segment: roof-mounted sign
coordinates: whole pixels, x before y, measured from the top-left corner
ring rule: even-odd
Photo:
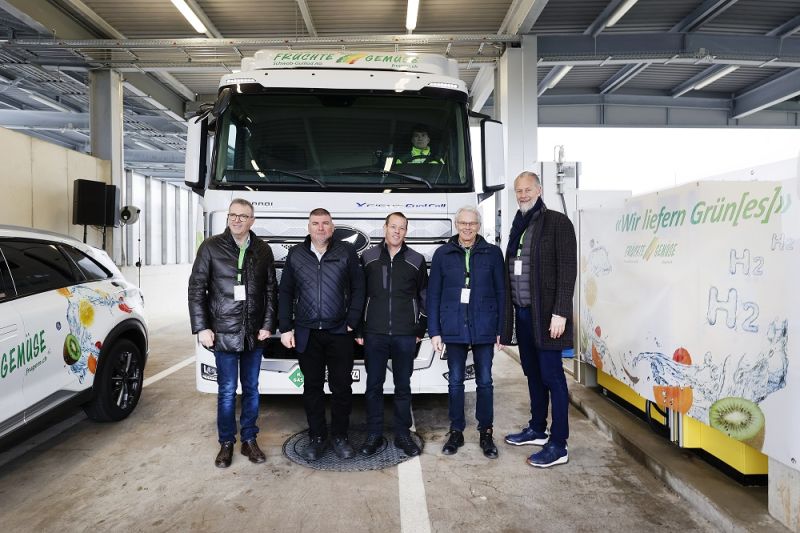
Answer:
[[[243,58],[242,63],[242,71],[269,69],[315,68],[324,69],[351,69],[398,70],[458,77],[457,62],[440,55],[397,52],[357,52],[313,51],[259,50],[252,58]]]

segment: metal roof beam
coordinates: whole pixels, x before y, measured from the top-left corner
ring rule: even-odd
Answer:
[[[494,90],[495,86],[494,66],[490,65],[482,65],[472,84],[470,91],[471,102],[470,109],[476,112],[480,111]]]
[[[0,126],[8,127],[17,126],[29,126],[43,128],[66,130],[71,129],[88,130],[90,117],[89,113],[68,113],[56,111],[1,109],[0,114]],[[175,133],[184,134],[184,130],[173,122],[160,116],[134,115],[125,115],[123,121],[126,127],[131,123],[141,123],[157,129],[165,134]]]
[[[311,36],[315,37],[318,35],[314,25],[313,21],[308,4],[306,0],[296,0],[297,4],[302,16],[308,32]]]
[[[177,164],[184,165],[186,156],[185,152],[174,150],[146,150],[126,149],[124,159],[126,164],[131,163],[142,163]]]
[[[800,30],[800,15],[795,17],[767,33],[765,34],[768,36],[774,36],[782,38],[787,37],[795,33]]]
[[[635,77],[648,67],[651,63],[638,63],[624,66],[616,73],[600,86],[600,94],[607,94],[616,91],[626,83]]]
[[[704,24],[714,19],[736,3],[739,0],[706,0],[691,13],[671,28],[670,32],[689,32],[697,29]]]
[[[539,17],[547,4],[549,0],[514,0],[511,4],[498,30],[497,34],[503,34],[507,33],[513,35],[528,34]]]
[[[800,95],[800,70],[791,69],[752,90],[747,89],[734,99],[732,117],[738,119]]]
[[[601,33],[606,27],[608,22],[612,15],[616,10],[625,0],[611,0],[609,3],[597,17],[583,33],[584,35],[588,35],[595,37]]]
[[[553,94],[549,93],[539,97],[539,106],[574,106],[611,104],[638,107],[649,107],[656,106],[660,107],[694,109],[700,108],[705,109],[718,109],[729,110],[731,106],[731,100],[727,98],[690,97],[675,99],[669,96],[630,94]]]
[[[589,35],[544,35],[536,37],[540,61],[551,61],[564,64],[592,63],[599,59],[605,60],[610,57],[616,59],[628,58],[628,62],[654,61],[675,56],[690,57],[696,61],[739,63],[751,62],[788,58],[795,62],[800,55],[800,38],[781,38],[768,36],[703,33],[686,34],[663,32],[629,34],[625,33],[603,34],[593,37]]]

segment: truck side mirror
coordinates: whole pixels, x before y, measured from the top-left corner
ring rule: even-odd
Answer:
[[[505,156],[503,132],[503,127],[501,122],[489,119],[483,119],[481,122],[481,142],[483,185],[484,191],[493,191],[502,190],[505,186],[506,181],[505,168]]]
[[[185,169],[185,178],[184,182],[186,186],[191,188],[198,192],[203,190],[205,186],[208,173],[210,160],[209,155],[209,133],[208,122],[209,118],[207,115],[191,119],[187,123],[187,135]]]

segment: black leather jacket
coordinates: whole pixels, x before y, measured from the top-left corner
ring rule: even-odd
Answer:
[[[277,285],[273,254],[268,244],[250,231],[250,243],[245,253],[242,271],[242,282],[245,286],[246,300],[234,301],[234,285],[237,279],[239,248],[227,227],[223,233],[206,239],[198,250],[189,281],[188,292],[189,309],[192,332],[197,333],[208,328],[215,333],[214,349],[218,351],[241,352],[264,346],[257,339],[258,331],[262,329],[274,332],[276,328],[277,306]]]
[[[320,262],[310,248],[310,238],[308,235],[303,242],[294,246],[289,250],[281,277],[279,292],[279,322],[281,333],[294,330],[296,325],[310,329],[320,329],[329,330],[334,333],[346,333],[348,326],[355,330],[359,324],[364,302],[364,276],[354,247],[348,243],[340,241],[331,241]]]
[[[364,313],[364,323],[358,334],[367,333],[397,335],[413,335],[422,339],[427,328],[427,318],[425,309],[428,278],[427,266],[422,255],[404,244],[392,259],[389,254],[386,245],[382,243],[365,251],[361,258],[364,268],[367,290],[367,300]]]

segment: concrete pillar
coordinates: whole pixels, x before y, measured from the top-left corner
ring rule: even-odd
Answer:
[[[105,69],[90,71],[90,136],[91,154],[96,157],[111,161],[111,184],[117,186],[123,197],[123,111],[122,82],[120,74],[111,70]],[[114,228],[112,232],[111,245],[111,256],[116,264],[120,264],[122,259],[121,228]]]
[[[800,532],[800,472],[770,457],[769,461],[768,490],[768,505],[769,513],[793,532]]]
[[[524,170],[533,170],[537,159],[538,100],[537,95],[537,45],[535,36],[523,35],[520,48],[508,48],[499,61],[496,75],[494,112],[497,119],[503,122],[505,130],[506,160],[506,174],[509,178],[505,189],[499,195],[499,208],[501,212],[501,226],[502,248],[505,249],[512,220],[517,208],[513,187],[513,178]]]

